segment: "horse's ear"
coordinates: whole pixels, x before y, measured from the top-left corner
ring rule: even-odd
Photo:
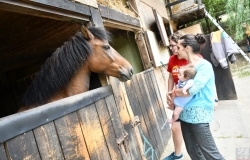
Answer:
[[[94,39],[94,36],[93,35],[86,27],[82,25],[81,27],[81,31],[85,39],[89,40]]]

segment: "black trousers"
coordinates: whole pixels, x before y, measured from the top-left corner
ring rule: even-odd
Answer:
[[[209,123],[192,124],[181,121],[181,127],[183,136],[187,151],[192,160],[225,160],[223,156],[220,153],[216,145],[211,133]]]

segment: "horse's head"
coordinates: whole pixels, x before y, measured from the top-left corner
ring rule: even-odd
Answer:
[[[130,63],[124,58],[113,48],[109,45],[108,40],[108,36],[106,32],[106,31],[98,29],[96,30],[92,28],[93,29],[88,29],[82,26],[81,31],[83,35],[88,41],[92,48],[92,53],[89,55],[88,60],[88,65],[91,71],[97,73],[104,73],[104,74],[118,78],[120,81],[124,82],[132,78],[133,73],[133,69]],[[93,33],[96,32],[98,33]]]

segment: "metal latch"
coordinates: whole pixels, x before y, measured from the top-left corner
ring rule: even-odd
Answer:
[[[124,131],[122,136],[118,139],[117,140],[118,147],[120,150],[121,145],[125,146],[124,147],[125,152],[127,153],[128,151],[128,141],[127,143],[128,139],[128,133]]]
[[[132,122],[132,126],[133,128],[141,124],[141,122],[138,116],[135,116],[134,118],[134,122]]]

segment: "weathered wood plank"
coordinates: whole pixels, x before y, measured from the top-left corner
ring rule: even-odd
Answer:
[[[124,84],[118,81],[120,80],[116,79],[118,78],[110,77],[110,82],[112,86],[114,94],[115,101],[117,105],[120,117],[121,117],[121,121],[124,127],[124,129],[127,133],[131,133],[128,135],[129,141],[128,146],[132,160],[138,160],[145,159],[145,157],[142,157],[143,153],[143,147],[141,138],[140,133],[133,128],[132,127],[131,123],[133,123],[134,119],[134,115],[128,100],[127,95]]]
[[[61,1],[63,0],[56,1],[59,3],[55,3],[56,0],[51,1],[51,3],[48,1],[41,1],[37,2],[33,1],[33,2],[29,1],[25,1],[5,0],[0,0],[0,8],[7,11],[15,12],[23,14],[27,14],[35,16],[49,18],[58,20],[69,21],[75,20],[82,21],[88,21],[88,19],[90,15],[89,7],[80,4],[76,4],[70,1]],[[67,2],[71,4],[67,6]],[[62,5],[61,7],[59,6]]]
[[[152,63],[151,65],[148,51],[144,37],[143,33],[142,32],[138,32],[137,34],[136,32],[135,40],[137,44],[142,61],[143,65],[143,66],[145,70],[150,68],[152,67]]]
[[[16,137],[7,141],[6,143],[6,147],[8,151],[8,156],[9,154],[10,159],[17,160],[32,160],[39,160],[41,159],[39,154],[36,142],[32,131],[29,131]]]
[[[105,18],[113,20],[127,24],[129,24],[135,26],[140,27],[140,23],[139,19],[132,17],[128,15],[126,15],[120,12],[105,6],[101,5],[99,5],[99,10],[101,14],[102,17]]]
[[[55,119],[55,124],[58,135],[62,148],[65,159],[77,160],[78,159],[86,159],[84,160],[90,159],[81,129],[80,122],[78,121],[78,117],[76,112],[74,112],[72,113],[67,115],[63,117],[56,120]]]
[[[42,106],[31,109],[24,112],[21,112],[7,117],[1,118],[0,129],[0,143],[5,141],[17,135],[18,135],[35,128],[49,122],[65,115],[69,113],[73,112],[90,104],[111,94],[112,94],[112,91],[111,86],[104,86],[106,87],[99,88],[86,92],[76,95],[59,100],[51,103],[46,104]],[[8,127],[8,130],[6,130],[6,127]]]
[[[165,26],[164,25],[162,17],[160,16],[156,9],[153,9],[153,11],[156,21],[157,25],[161,38],[162,42],[164,46],[169,46],[169,40],[167,35]]]
[[[5,150],[3,145],[1,142],[0,147],[0,160],[7,160],[7,158]]]
[[[154,124],[154,132],[156,137],[158,137],[157,139],[161,141],[158,141],[158,145],[162,147],[159,149],[163,149],[164,148],[163,139],[161,133],[160,127],[164,124],[164,121],[160,112],[159,111],[159,104],[160,98],[159,100],[155,92],[155,88],[154,88],[152,80],[150,76],[150,74],[146,74],[151,72],[154,70],[151,70],[149,71],[144,72],[144,76],[141,76],[141,81],[143,82],[146,89],[145,93],[146,93],[151,102],[151,106],[153,111],[152,117],[149,118],[153,118],[152,121]],[[160,150],[160,152],[161,154],[163,150]]]
[[[102,18],[98,9],[91,7],[90,6],[91,17],[90,18],[93,26],[96,27],[100,27],[104,28],[103,21],[102,23]]]
[[[155,136],[154,135],[154,130],[153,132],[154,127],[150,118],[149,117],[149,110],[147,110],[147,107],[151,105],[148,103],[148,99],[147,101],[144,101],[145,92],[142,96],[139,86],[139,84],[144,84],[141,82],[138,83],[137,79],[137,75],[138,76],[142,74],[138,74],[133,76],[132,81],[128,82],[125,84],[126,90],[130,103],[130,105],[133,111],[134,115],[139,116],[139,118],[141,122],[141,127],[143,131],[143,133],[154,148],[157,153],[158,157],[160,154],[159,150],[157,146],[157,141]]]
[[[116,137],[115,132],[116,128],[112,125],[112,121],[116,120],[114,118],[113,120],[109,113],[106,103],[104,99],[102,99],[96,102],[95,103],[98,115],[102,128],[103,133],[108,147],[111,159],[114,160],[112,159],[118,160],[122,160],[122,157],[120,152],[117,146],[116,139],[120,138],[118,137]]]
[[[164,107],[163,108],[162,110],[163,114],[166,113],[166,118],[164,115],[163,118],[165,122],[169,119],[168,118],[172,117],[172,111],[168,109],[168,105],[167,102],[166,97],[168,90],[167,81],[169,74],[167,71],[165,66],[161,66],[163,67],[159,67],[155,69],[154,68],[154,72],[156,77],[156,81],[160,94],[162,98],[162,102]],[[169,125],[166,125],[164,129],[165,130],[166,130],[168,134],[164,136],[168,137],[167,138],[168,140],[171,136],[171,130]]]
[[[125,131],[122,124],[118,109],[119,109],[119,106],[116,106],[115,100],[113,95],[111,95],[105,98],[105,100],[107,105],[111,120],[112,120],[112,126],[113,124],[115,134],[117,139],[121,137]],[[120,146],[122,147],[119,147],[122,157],[124,160],[128,160],[131,159],[130,153],[129,149],[127,152],[124,147],[125,146]]]
[[[46,159],[60,160],[65,158],[64,157],[62,151],[57,134],[55,127],[53,122],[50,122],[33,130],[36,140],[37,144],[40,154],[41,158],[45,160]]]
[[[37,3],[41,5],[49,6],[62,9],[73,12],[76,12],[82,14],[90,15],[89,7],[85,5],[79,3],[75,3],[71,1],[57,0],[29,0],[30,2]]]
[[[96,109],[94,104],[91,104],[86,107],[81,109],[78,112],[77,110],[78,116],[79,118],[81,122],[80,122],[82,127],[82,131],[85,138],[86,145],[88,149],[90,157],[90,159],[96,160],[100,160],[104,158],[106,159],[104,160],[111,160],[105,138],[102,131],[102,127],[100,123]]]
[[[147,127],[150,134],[151,141],[150,142],[153,146],[155,150],[158,157],[160,157],[162,150],[164,147],[164,146],[160,144],[162,143],[158,132],[157,131],[156,120],[154,107],[150,99],[149,94],[150,91],[147,90],[147,84],[145,83],[144,74],[145,73],[141,73],[137,75],[137,84],[140,90],[139,92],[138,90],[138,95],[141,94],[141,101],[144,102],[144,118],[147,118]],[[144,132],[146,132],[145,130]]]
[[[154,106],[157,118],[157,121],[160,128],[161,128],[166,121],[167,120],[167,116],[164,108],[163,99],[160,93],[159,88],[159,83],[158,85],[155,74],[153,69],[152,71],[145,74],[149,74],[151,78],[150,81],[152,85],[155,95],[159,105],[158,106]],[[169,139],[171,135],[170,130],[166,130],[166,129],[164,130],[159,130],[161,134],[163,139],[164,145],[167,145],[168,139]],[[165,100],[165,97],[164,98]]]

